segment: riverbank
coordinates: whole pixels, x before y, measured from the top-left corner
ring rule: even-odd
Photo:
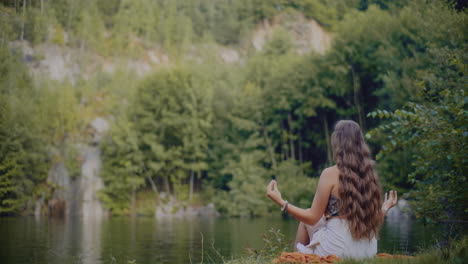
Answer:
[[[397,259],[388,259],[374,258],[363,260],[356,260],[348,259],[337,262],[343,264],[376,264],[387,263],[398,264],[402,263],[409,264],[431,264],[435,263],[442,264],[456,264],[467,263],[468,259],[468,236],[465,236],[461,241],[454,241],[448,246],[429,249],[418,252],[420,253],[415,254],[413,258]],[[240,258],[224,262],[228,264],[270,264],[275,257],[269,256],[250,255],[248,256],[244,256]],[[205,263],[211,263],[210,261]]]

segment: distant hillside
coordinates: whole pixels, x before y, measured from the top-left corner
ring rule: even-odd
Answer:
[[[15,41],[10,43],[11,49],[20,49],[23,54],[24,60],[33,75],[37,78],[43,78],[47,76],[53,80],[63,81],[67,79],[74,83],[80,78],[88,79],[97,72],[113,73],[117,70],[133,71],[138,76],[142,76],[159,68],[168,66],[177,59],[190,60],[197,58],[202,61],[202,54],[198,49],[204,48],[204,43],[194,44],[183,54],[172,55],[157,44],[141,50],[137,56],[127,56],[121,55],[103,56],[91,49],[84,49],[44,42],[33,46],[27,41]],[[229,63],[238,63],[245,61],[245,57],[262,50],[266,42],[271,39],[275,32],[286,34],[291,40],[296,51],[301,54],[312,52],[323,53],[330,47],[332,34],[328,32],[314,20],[305,18],[301,13],[285,13],[278,15],[271,20],[264,20],[252,29],[242,44],[238,46],[227,46],[217,43],[211,43],[211,49],[222,62]]]

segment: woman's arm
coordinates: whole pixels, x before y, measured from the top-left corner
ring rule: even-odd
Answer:
[[[325,211],[333,185],[333,172],[329,169],[325,169],[321,174],[317,188],[311,208],[307,209],[302,209],[291,204],[288,204],[286,211],[300,221],[304,223],[309,225],[313,225],[317,223],[323,215]],[[273,179],[267,187],[267,196],[280,206],[284,207],[286,202],[282,198],[280,193],[277,187],[277,182]]]

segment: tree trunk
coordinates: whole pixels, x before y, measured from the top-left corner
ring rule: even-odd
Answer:
[[[41,17],[43,14],[43,0],[41,0]]]
[[[351,69],[353,81],[353,89],[354,95],[353,97],[355,106],[357,110],[358,115],[359,123],[363,132],[365,131],[365,123],[364,112],[361,100],[361,88],[359,75],[357,73],[354,66],[352,65],[351,64]]]
[[[165,190],[168,196],[169,194],[170,196],[170,188],[169,179],[167,174],[165,174],[163,178],[165,189]]]
[[[303,159],[302,146],[302,142],[301,137],[302,136],[298,135],[298,148],[299,154],[298,152],[299,158],[299,159],[301,167],[302,169]]]
[[[151,185],[153,191],[156,195],[156,197],[155,202],[159,201],[159,193],[156,185],[153,179],[151,178],[153,177],[147,176],[147,178]]]
[[[323,123],[324,131],[327,147],[327,164],[330,166],[332,163],[333,158],[332,157],[332,153],[330,136],[329,131],[328,125],[328,121],[326,117],[323,118]]]
[[[20,40],[23,41],[24,39],[24,31],[25,23],[26,15],[25,17],[26,5],[26,0],[23,0],[23,14],[22,18],[21,29]]]
[[[273,169],[276,170],[277,166],[274,149],[273,149],[271,141],[269,137],[265,126],[263,125],[262,127],[264,138],[267,144],[267,146],[270,156],[272,164]]]
[[[71,26],[72,11],[73,7],[72,4],[73,0],[70,0],[68,3],[69,10],[68,11],[68,19],[66,29],[67,32],[70,32]]]
[[[193,196],[194,178],[194,171],[192,170],[190,170],[190,181],[189,185],[190,183],[189,197],[189,201],[192,201]]]
[[[290,156],[293,160],[297,159],[295,157],[294,138],[292,124],[292,116],[289,112],[288,117],[288,119],[289,135],[288,135],[290,147]]]
[[[283,136],[284,132],[283,129],[283,125],[281,121],[280,126],[280,140],[281,152],[281,156],[283,161],[287,159],[288,157],[287,143],[284,142],[284,138]],[[286,148],[285,146],[286,144]]]
[[[153,179],[149,176],[147,176],[147,180],[150,182],[152,189],[155,193],[156,194],[158,194],[158,190],[156,184],[155,184]]]

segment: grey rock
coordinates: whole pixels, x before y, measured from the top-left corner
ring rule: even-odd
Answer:
[[[97,117],[91,122],[91,126],[99,133],[104,133],[108,131],[109,129],[109,122],[105,119],[101,117]]]
[[[87,219],[92,218],[101,218],[105,216],[105,212],[103,207],[97,195],[98,193],[104,186],[102,179],[99,175],[102,166],[101,155],[101,151],[98,147],[94,147],[85,145],[80,147],[80,153],[84,160],[82,167],[81,174],[82,174],[81,179],[80,189],[82,190],[81,197],[82,207],[81,211],[82,211],[83,218]]]
[[[99,144],[102,140],[103,136],[107,133],[110,127],[109,122],[105,119],[101,117],[97,117],[91,122],[90,126],[92,129],[93,138],[92,141],[95,144]]]
[[[187,206],[183,203],[177,201],[171,196],[170,196],[167,203],[161,204],[156,207],[155,213],[155,217],[159,220],[163,219],[178,218],[203,217],[217,217],[221,215],[216,211],[215,206],[211,203],[203,207],[198,208]]]

